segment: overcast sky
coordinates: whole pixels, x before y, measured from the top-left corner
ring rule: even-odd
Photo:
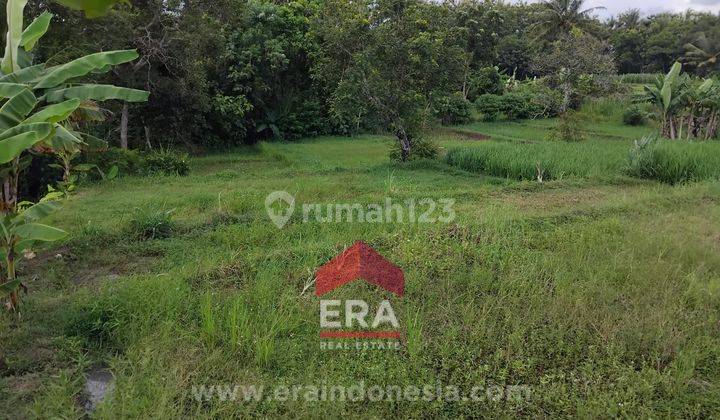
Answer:
[[[608,17],[611,15],[616,15],[625,10],[632,8],[637,8],[642,10],[644,14],[652,14],[667,11],[683,11],[689,8],[696,10],[711,11],[716,12],[720,11],[720,0],[643,0],[639,1],[625,0],[586,0],[587,7],[600,6],[604,6],[608,9],[597,14],[602,17]]]

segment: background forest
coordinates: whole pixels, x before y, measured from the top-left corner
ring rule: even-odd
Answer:
[[[52,66],[97,50],[138,49],[141,58],[104,75],[101,81],[151,91],[148,103],[108,105],[107,121],[92,130],[116,146],[145,149],[178,146],[196,152],[225,148],[272,138],[291,140],[312,135],[405,130],[433,121],[462,122],[466,101],[475,102],[480,95],[501,93],[500,81],[529,79],[556,74],[580,48],[584,63],[578,63],[583,77],[631,74],[641,82],[651,82],[654,77],[638,73],[666,73],[677,59],[684,63],[684,71],[704,76],[717,71],[720,48],[720,17],[706,13],[643,15],[637,9],[601,22],[579,1],[560,0],[531,4],[512,4],[495,1],[429,2],[414,0],[349,1],[138,0],[131,6],[121,5],[100,19],[85,20],[81,13],[50,3],[32,2],[25,13],[34,16],[47,9],[56,15],[48,37],[36,50],[36,59]],[[584,82],[586,93],[610,87],[598,78]],[[402,114],[402,122],[388,121],[388,108]],[[373,90],[391,94],[375,97]]]

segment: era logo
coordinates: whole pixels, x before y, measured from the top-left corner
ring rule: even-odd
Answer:
[[[359,241],[319,269],[316,276],[316,296],[322,296],[348,283],[360,279],[389,291],[400,297],[404,296],[404,275],[401,269],[388,261],[364,242]],[[389,300],[383,300],[372,308],[363,300],[324,300],[320,301],[320,314],[321,338],[338,338],[342,339],[353,338],[400,339],[399,331],[367,331],[367,329],[388,328],[399,328],[399,323]],[[343,329],[362,328],[362,331],[336,331]]]
[[[321,300],[320,317],[320,324],[322,328],[352,328],[356,325],[362,328],[376,328],[384,324],[388,324],[394,328],[398,328],[399,324],[389,301],[385,300],[381,301],[376,311],[371,324],[368,324],[367,317],[369,310],[369,306],[364,300],[349,300],[345,301],[344,310],[344,326],[339,312],[343,302],[339,300]]]

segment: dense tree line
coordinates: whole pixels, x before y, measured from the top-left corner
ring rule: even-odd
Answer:
[[[499,1],[347,0],[133,0],[133,6],[119,6],[106,17],[88,22],[79,13],[42,1],[32,3],[27,12],[34,16],[49,8],[57,17],[46,42],[36,51],[37,59],[57,64],[96,50],[137,48],[141,59],[95,78],[99,81],[150,90],[149,103],[110,106],[97,134],[132,148],[155,148],[177,145],[196,150],[221,148],[268,138],[292,139],[315,134],[381,130],[396,133],[402,149],[440,109],[450,107],[459,99],[472,101],[481,95],[494,93],[488,85],[487,69],[496,66],[500,73],[520,79],[548,76],[555,77],[555,87],[568,85],[558,72],[569,48],[583,48],[580,68],[601,68],[603,72],[636,73],[666,72],[678,58],[684,60],[689,71],[704,74],[717,72],[720,47],[720,18],[716,15],[692,12],[644,17],[635,9],[604,22],[593,17],[595,10],[585,8],[580,0],[559,0],[530,4],[507,4]]]

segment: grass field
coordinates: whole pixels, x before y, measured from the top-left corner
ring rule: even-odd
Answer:
[[[584,170],[542,184],[468,172],[436,161],[392,166],[387,157],[387,137],[321,138],[290,144],[273,143],[195,159],[190,177],[124,178],[83,187],[50,221],[71,232],[67,240],[41,252],[22,269],[30,289],[21,321],[4,313],[0,327],[0,400],[6,417],[82,418],[84,373],[98,366],[108,367],[115,377],[115,389],[93,415],[99,418],[136,417],[342,417],[512,417],[710,417],[720,413],[720,182],[706,182],[674,186],[609,174],[624,164],[632,140],[649,128],[627,129],[598,120],[587,143],[550,146],[573,148],[596,159],[572,164]],[[318,349],[318,301],[310,286],[316,269],[355,241],[362,239],[405,271],[406,295],[395,306],[405,338],[400,351],[329,351]],[[454,385],[465,391],[473,386],[522,385],[530,388],[529,398],[515,401],[292,401],[195,401],[191,389],[200,384],[239,384],[264,386],[322,384],[352,385],[361,381],[369,385]],[[300,203],[379,203],[385,200],[454,199],[457,219],[451,223],[305,223],[297,212],[281,231],[266,216],[264,197],[276,190],[288,191]],[[442,149],[516,146],[524,141],[542,142],[551,121],[518,123],[480,123],[458,128],[493,136],[491,142],[473,141],[442,134]],[[361,284],[339,290],[338,298],[373,295],[373,289]]]

